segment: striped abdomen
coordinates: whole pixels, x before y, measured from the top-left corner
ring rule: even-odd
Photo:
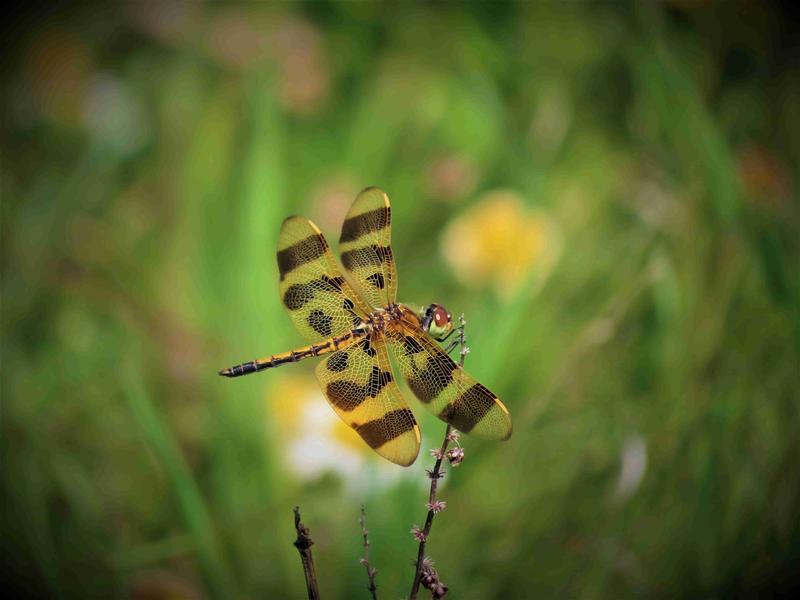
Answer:
[[[228,377],[236,377],[295,362],[308,358],[325,354],[347,347],[369,334],[369,328],[355,329],[340,336],[330,338],[324,341],[287,352],[233,366],[219,371],[220,375]]]

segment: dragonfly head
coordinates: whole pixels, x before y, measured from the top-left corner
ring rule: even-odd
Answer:
[[[446,310],[442,305],[436,304],[431,304],[425,310],[423,314],[421,323],[422,329],[438,340],[443,339],[451,330],[453,326],[451,313]]]

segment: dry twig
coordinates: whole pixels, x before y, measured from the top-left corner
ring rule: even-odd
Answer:
[[[463,460],[464,454],[463,450],[458,443],[458,432],[448,424],[445,431],[445,435],[440,448],[430,451],[436,459],[433,469],[427,471],[431,484],[427,506],[428,510],[424,528],[420,530],[416,525],[411,532],[419,543],[417,559],[415,563],[415,573],[410,596],[410,600],[416,600],[420,583],[431,591],[433,598],[443,598],[447,593],[448,588],[441,582],[431,560],[425,556],[425,549],[435,515],[446,508],[446,502],[437,499],[438,480],[444,476],[442,468],[443,461],[446,457],[452,466],[457,466]],[[465,356],[470,352],[466,345],[465,324],[464,316],[460,315],[459,322],[460,368],[464,366]],[[451,442],[455,442],[456,447],[448,452],[448,448]]]
[[[360,561],[365,568],[369,582],[368,588],[372,596],[373,600],[377,600],[377,587],[375,581],[376,570],[371,565],[369,561],[369,548],[370,544],[366,527],[365,516],[365,507],[362,505],[361,512],[361,516],[359,520],[362,529],[364,550],[364,556]]]
[[[297,535],[294,545],[298,550],[301,557],[307,588],[309,600],[319,600],[320,596],[318,586],[311,549],[314,542],[310,536],[310,530],[301,523],[299,506],[294,507],[294,522]]]

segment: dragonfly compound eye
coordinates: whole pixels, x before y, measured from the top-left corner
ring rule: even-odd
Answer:
[[[450,313],[445,308],[440,305],[432,305],[429,309],[431,318],[428,330],[431,336],[437,339],[442,339],[452,328],[452,322]]]
[[[437,306],[434,310],[433,314],[433,318],[436,325],[440,327],[444,326],[451,321],[450,314],[441,306]]]

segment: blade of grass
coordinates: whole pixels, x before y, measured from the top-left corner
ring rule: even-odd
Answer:
[[[230,212],[232,218],[208,225],[229,231],[214,237],[218,239],[231,238],[229,260],[224,262],[209,254],[203,266],[210,280],[227,281],[226,287],[207,291],[210,305],[216,307],[216,314],[209,314],[207,326],[242,356],[269,354],[283,347],[289,324],[277,292],[278,275],[275,255],[280,224],[288,214],[286,203],[286,122],[279,109],[269,82],[255,76],[245,87],[242,97],[248,112],[242,123],[241,148],[230,176],[236,202]],[[266,390],[276,379],[267,377],[253,379],[240,384],[214,379],[217,386],[224,386],[225,400],[216,406],[220,435],[214,460],[219,499],[237,522],[259,523],[265,530],[277,527],[274,516],[280,509],[280,476],[272,442],[275,429],[264,398]],[[265,544],[265,536],[252,536],[249,530],[243,530],[235,537],[237,563],[246,580],[259,582],[275,593],[281,588],[283,574],[291,572],[284,553],[271,544]],[[233,320],[224,317],[231,314],[237,315]]]
[[[732,224],[741,213],[740,188],[736,177],[737,169],[730,148],[715,124],[698,90],[671,52],[664,38],[663,16],[655,3],[644,3],[639,11],[640,25],[646,36],[646,43],[632,46],[630,58],[634,75],[637,79],[637,87],[644,96],[646,104],[653,109],[660,123],[660,128],[687,178],[696,172],[716,216],[724,223]]]
[[[179,511],[189,532],[202,573],[213,596],[220,598],[236,596],[234,582],[218,543],[209,511],[174,437],[141,382],[141,375],[135,367],[129,367],[123,372],[122,383],[125,398],[143,438],[163,469],[175,493]]]

